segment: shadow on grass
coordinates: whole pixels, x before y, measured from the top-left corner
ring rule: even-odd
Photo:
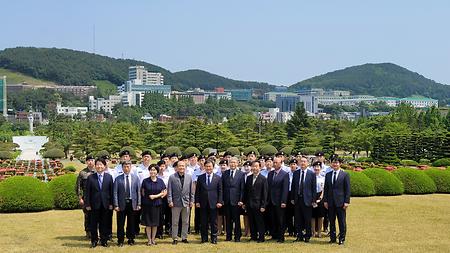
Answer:
[[[90,240],[89,240],[84,236],[59,236],[54,238],[58,240],[62,240],[79,241],[90,242]]]

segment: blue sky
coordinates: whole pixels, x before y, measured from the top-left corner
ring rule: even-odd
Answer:
[[[201,1],[137,0],[121,1],[86,0],[68,1],[57,0],[25,1],[3,1],[0,7],[3,22],[0,28],[0,49],[19,46],[29,46],[67,48],[93,52],[93,26],[96,32],[96,52],[103,55],[143,60],[174,71],[200,69],[234,79],[263,81],[279,85],[289,85],[307,78],[345,67],[367,63],[391,62],[410,69],[438,82],[450,84],[450,1],[439,0],[427,1],[406,0],[350,1],[343,0],[339,1],[253,1],[239,0],[217,1],[209,0]]]

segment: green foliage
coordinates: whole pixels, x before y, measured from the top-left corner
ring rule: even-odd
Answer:
[[[194,147],[189,147],[185,149],[183,153],[185,155],[189,155],[194,153],[198,156],[202,155],[201,154],[200,150],[198,148]]]
[[[404,193],[409,194],[427,194],[436,192],[436,186],[433,180],[423,171],[418,170],[409,168],[399,168],[392,173],[399,178],[402,182],[404,186]]]
[[[261,146],[259,150],[259,153],[262,155],[268,156],[272,156],[276,154],[278,151],[274,146],[267,144],[262,146]]]
[[[322,148],[320,147],[304,147],[306,148],[301,148],[300,151],[302,154],[307,155],[313,155]]]
[[[44,158],[57,159],[65,157],[65,153],[62,150],[55,148],[51,149],[48,149],[50,150],[44,152],[43,156]]]
[[[287,135],[290,139],[291,138],[297,135],[300,130],[303,129],[310,127],[310,123],[307,115],[302,103],[298,103],[294,112],[294,114],[288,122],[287,120],[286,127]]]
[[[450,88],[445,85],[437,83],[416,73],[391,63],[382,63],[380,64],[366,64],[358,66],[349,67],[344,69],[335,71],[322,75],[311,78],[295,84],[289,87],[290,90],[297,90],[301,88],[319,88],[339,90],[349,90],[353,94],[369,94],[375,96],[388,96],[405,97],[418,94],[428,97],[436,98],[445,104],[449,101]]]
[[[428,159],[420,159],[419,162],[420,165],[428,165],[432,162]]]
[[[207,156],[212,152],[213,148],[208,147],[206,148],[202,151],[202,155]]]
[[[432,165],[435,167],[441,167],[450,166],[450,158],[443,158],[439,159],[433,162]]]
[[[22,176],[14,176],[0,183],[0,212],[5,212],[9,213],[14,212],[33,212],[49,210],[53,207],[53,199],[52,194],[47,184],[44,183],[35,178]],[[73,187],[71,191],[75,191]]]
[[[64,170],[70,172],[76,172],[76,167],[72,165],[70,165],[65,167],[64,166]]]
[[[367,176],[373,181],[376,195],[386,196],[393,195],[399,195],[403,194],[404,190],[402,182],[395,176],[391,173],[383,169],[371,168],[363,170],[363,173]]]
[[[234,156],[240,156],[241,154],[241,153],[238,147],[229,147],[226,151],[231,153],[233,157]]]
[[[135,148],[133,148],[129,146],[124,146],[120,149],[119,153],[123,151],[128,151],[130,153],[130,157],[136,157],[136,153],[134,149]]]
[[[371,196],[375,195],[375,189],[373,181],[363,173],[359,172],[347,171],[348,172],[350,176],[351,188],[351,196],[358,196],[360,197]]]
[[[58,209],[75,209],[79,208],[78,198],[74,190],[77,178],[77,175],[73,174],[69,174],[61,176],[55,178],[50,181],[49,185],[48,185],[53,195],[54,203],[54,207]]]
[[[164,152],[164,154],[165,154],[169,155],[174,153],[178,155],[179,156],[183,155],[182,154],[182,153],[179,147],[175,146],[171,146],[167,148]]]
[[[13,157],[13,156],[12,152],[8,151],[0,151],[0,159],[12,159]]]
[[[401,160],[400,163],[401,165],[406,166],[417,166],[418,164],[416,161],[412,160]]]
[[[293,146],[286,146],[284,147],[279,151],[285,152],[284,153],[288,156],[290,156],[291,155],[293,150]]]
[[[101,150],[99,151],[95,154],[96,159],[97,158],[98,158],[106,156],[110,156],[109,152],[106,150]]]
[[[370,157],[360,157],[356,159],[356,162],[373,162],[373,159]]]
[[[259,152],[257,148],[253,146],[248,146],[250,147],[247,147],[243,149],[243,153],[245,156],[252,151],[255,152],[256,156],[259,156]]]
[[[433,180],[435,184],[437,189],[436,192],[439,193],[450,193],[450,171],[448,170],[434,169],[427,169],[429,170],[425,170],[425,173]]]

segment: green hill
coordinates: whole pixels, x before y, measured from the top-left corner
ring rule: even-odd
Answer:
[[[345,68],[345,69],[334,71],[299,82],[289,87],[290,90],[298,90],[304,88],[319,88],[341,90],[348,90],[355,94],[366,94],[376,96],[383,96],[406,97],[413,95],[420,95],[437,99],[443,104],[450,103],[450,85],[446,85],[438,83],[410,70],[391,63],[382,63],[380,64],[367,64]]]
[[[107,81],[118,86],[128,79],[128,67],[134,65],[140,65],[145,66],[148,71],[160,72],[164,75],[166,84],[172,85],[174,90],[185,90],[194,87],[208,89],[220,86],[227,88],[260,88],[269,91],[272,87],[266,83],[248,82],[232,80],[202,71],[192,70],[175,73],[173,73],[163,68],[146,62],[128,59],[118,59],[85,52],[66,49],[48,48],[19,47],[15,48],[10,48],[0,51],[0,68],[20,73],[38,79],[47,80],[64,85],[93,85],[98,81]]]

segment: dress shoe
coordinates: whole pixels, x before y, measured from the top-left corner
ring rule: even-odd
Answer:
[[[103,247],[109,247],[109,244],[106,242],[102,242],[101,245]]]
[[[298,237],[293,241],[295,242],[299,242],[304,241],[304,238],[302,237]]]
[[[264,239],[260,239],[256,241],[258,242],[256,243],[262,243],[266,241]]]
[[[180,242],[188,244],[190,242],[186,239],[184,239]]]
[[[172,245],[177,245],[178,241],[177,240],[173,240]]]
[[[97,242],[91,242],[91,244],[90,248],[94,248],[97,247]]]
[[[344,243],[345,239],[339,239],[338,245],[339,244],[340,245],[344,245]]]
[[[309,243],[310,242],[310,238],[305,238],[304,241],[305,243]]]
[[[215,239],[213,240],[211,240],[212,245],[213,244],[217,244],[217,240]]]
[[[128,239],[128,245],[130,245],[131,246],[135,244],[135,243],[134,239],[130,239],[129,241]]]
[[[234,242],[240,242],[240,239],[235,239]]]
[[[328,243],[333,244],[331,243],[336,243],[336,239],[331,239]]]

